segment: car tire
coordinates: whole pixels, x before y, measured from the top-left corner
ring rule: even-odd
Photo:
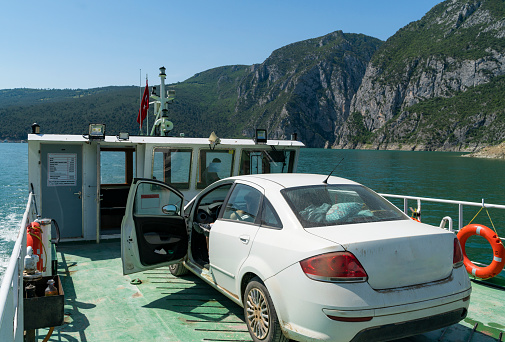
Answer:
[[[187,268],[181,263],[176,263],[178,264],[173,264],[169,266],[169,269],[172,275],[177,276],[177,277],[180,276],[187,274],[189,272]]]
[[[250,334],[254,342],[285,342],[290,341],[283,334],[271,298],[267,289],[260,279],[255,276],[248,284],[245,290],[243,299],[244,313],[244,317]]]

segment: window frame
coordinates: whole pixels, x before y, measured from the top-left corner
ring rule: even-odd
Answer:
[[[262,207],[265,196],[264,195],[264,191],[262,188],[261,190],[251,184],[240,182],[235,182],[233,186],[230,190],[227,198],[223,205],[219,214],[218,218],[230,222],[236,222],[244,224],[255,225],[260,226],[260,221],[262,213]],[[227,207],[234,192],[238,186],[246,186],[251,188],[256,191],[260,194],[260,198],[258,206],[258,210],[255,218],[252,222],[227,218],[224,217],[225,212]]]
[[[207,153],[230,154],[232,155],[231,160],[231,166],[229,172],[226,177],[220,178],[223,179],[229,177],[233,175],[235,161],[236,149],[232,148],[222,149],[201,148],[198,150],[197,171],[197,177],[195,187],[197,189],[203,189],[214,183],[207,184],[203,179],[204,178],[203,174],[208,167],[207,162],[206,164],[207,158]],[[202,170],[202,162],[205,163],[205,169]],[[205,158],[202,157],[202,154],[205,154]],[[232,153],[229,152],[232,151]]]
[[[283,172],[273,172],[276,173],[293,173],[294,166],[294,162],[296,158],[296,150],[287,148],[288,149],[278,149],[280,150],[274,149],[270,150],[255,148],[244,148],[240,150],[239,169],[239,175],[247,175],[252,174],[250,167],[248,173],[244,172],[246,167],[246,163],[251,161],[250,156],[251,153],[262,153],[262,161],[268,158],[264,155],[270,152],[280,153],[280,152],[284,153],[288,152],[289,156],[288,157],[289,160],[286,164],[287,170]],[[256,174],[265,174],[264,169],[262,165],[262,173],[253,173]],[[271,167],[270,163],[268,165],[270,171],[266,173],[271,173]],[[249,159],[246,158],[245,154],[248,154]]]
[[[265,195],[264,197],[263,195],[261,209],[259,214],[260,220],[259,225],[260,223],[260,227],[269,229],[282,230],[283,228],[283,224],[275,208]],[[267,224],[263,224],[263,215],[265,210],[268,205],[271,209],[273,214],[276,220],[279,222],[280,226],[272,226]]]
[[[367,187],[360,184],[342,184],[320,185],[309,185],[281,189],[281,193],[301,225],[305,229],[334,226],[340,227],[340,226],[356,224],[367,223],[390,222],[392,221],[407,220],[411,219],[406,214],[397,207],[382,196]],[[387,220],[376,220],[364,222],[346,222],[342,223],[334,222],[318,222],[310,221],[302,217],[300,210],[292,201],[289,194],[290,191],[301,189],[318,189],[332,187],[341,187],[346,187],[353,188],[351,187],[361,188],[367,193],[377,196],[383,203],[388,205],[393,210],[400,215],[393,219]],[[361,196],[354,188],[349,190],[354,191],[361,197]],[[338,190],[344,190],[343,188]]]
[[[190,189],[191,185],[191,179],[193,164],[193,157],[194,149],[189,147],[175,148],[163,146],[155,146],[152,151],[151,174],[151,178],[154,179],[155,167],[155,156],[157,152],[161,152],[163,157],[162,161],[163,167],[161,171],[163,174],[163,180],[159,180],[177,189],[186,190]],[[188,178],[188,182],[174,183],[167,181],[167,171],[165,167],[166,165],[166,157],[167,152],[190,152],[189,163]],[[171,162],[172,162],[171,158],[169,159],[170,170],[171,172]]]

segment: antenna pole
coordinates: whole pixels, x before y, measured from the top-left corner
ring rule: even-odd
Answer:
[[[327,182],[329,178],[332,174],[337,168],[344,159],[345,158],[342,158],[332,171],[330,173],[327,177],[323,182],[325,184],[327,184]]]

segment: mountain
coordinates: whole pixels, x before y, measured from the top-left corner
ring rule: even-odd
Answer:
[[[347,34],[338,31],[325,36],[289,45],[275,51],[262,64],[252,66],[249,73],[240,84],[235,112],[239,119],[248,122],[242,131],[246,135],[251,135],[254,127],[266,127],[272,138],[288,138],[292,132],[296,132],[311,147],[321,147],[334,138],[334,130],[347,119],[352,99],[359,87],[369,61],[382,42],[377,39],[363,35]]]
[[[400,30],[383,44],[371,60],[359,89],[352,102],[350,119],[336,131],[335,147],[428,150],[473,150],[481,146],[498,142],[505,139],[504,87],[505,63],[505,0],[449,0],[437,5],[420,20],[410,24]]]
[[[213,130],[220,136],[253,137],[257,128],[266,128],[271,139],[286,139],[296,132],[301,140],[309,147],[322,147],[334,140],[334,130],[347,119],[352,99],[359,87],[368,63],[377,49],[382,44],[380,40],[360,34],[346,34],[340,31],[336,31],[325,36],[291,44],[274,51],[263,63],[250,66],[229,66],[212,69],[198,74],[185,81],[171,86],[176,92],[178,101],[171,106],[170,113],[176,113],[174,134],[182,133],[207,137]]]
[[[207,137],[213,130],[221,137],[252,137],[256,128],[267,128],[270,138],[284,139],[296,132],[300,140],[310,147],[473,151],[505,140],[505,0],[447,0],[437,5],[422,18],[402,28],[385,42],[368,36],[337,31],[324,36],[295,43],[276,49],[262,64],[225,66],[201,72],[186,80],[169,86],[176,91],[176,99],[169,109],[170,120],[175,124],[173,135],[184,133],[188,136]],[[108,87],[85,90],[38,90],[28,89],[0,90],[0,139],[24,139],[32,122],[38,122],[43,132],[80,134],[85,133],[90,122],[107,123],[107,134],[116,134],[120,131],[139,132],[136,120],[140,95],[138,87]]]
[[[175,123],[174,135],[184,134],[190,136],[208,137],[213,130],[221,137],[253,137],[256,128],[267,128],[270,138],[286,138],[295,132],[310,147],[320,147],[334,140],[334,129],[344,122],[348,115],[352,98],[356,92],[365,73],[367,64],[383,41],[360,34],[348,34],[338,31],[321,37],[291,44],[274,51],[263,63],[250,66],[235,65],[216,68],[199,73],[185,81],[170,85],[176,92],[176,100],[169,108],[169,119]],[[90,122],[105,122],[107,134],[117,134],[121,130],[127,130],[134,134],[139,133],[135,115],[138,111],[138,87],[109,87],[86,90],[46,90],[18,89],[0,92],[0,139],[20,140],[25,138],[32,122],[37,122],[44,133],[84,134]]]

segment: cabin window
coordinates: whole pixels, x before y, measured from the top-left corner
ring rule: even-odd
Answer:
[[[252,150],[244,149],[241,154],[240,167],[240,175],[271,173],[292,173],[294,164],[295,154],[295,150]]]
[[[232,174],[235,150],[231,149],[227,150],[220,150],[202,149],[200,151],[198,163],[198,177],[197,188],[202,189],[216,181],[231,176]]]
[[[135,170],[134,169],[134,149],[106,148],[102,148],[100,152],[100,184],[131,184]]]
[[[192,149],[182,149],[164,148],[160,147],[154,149],[153,155],[152,178],[162,181],[177,189],[189,189],[190,185],[191,164],[192,156]]]

